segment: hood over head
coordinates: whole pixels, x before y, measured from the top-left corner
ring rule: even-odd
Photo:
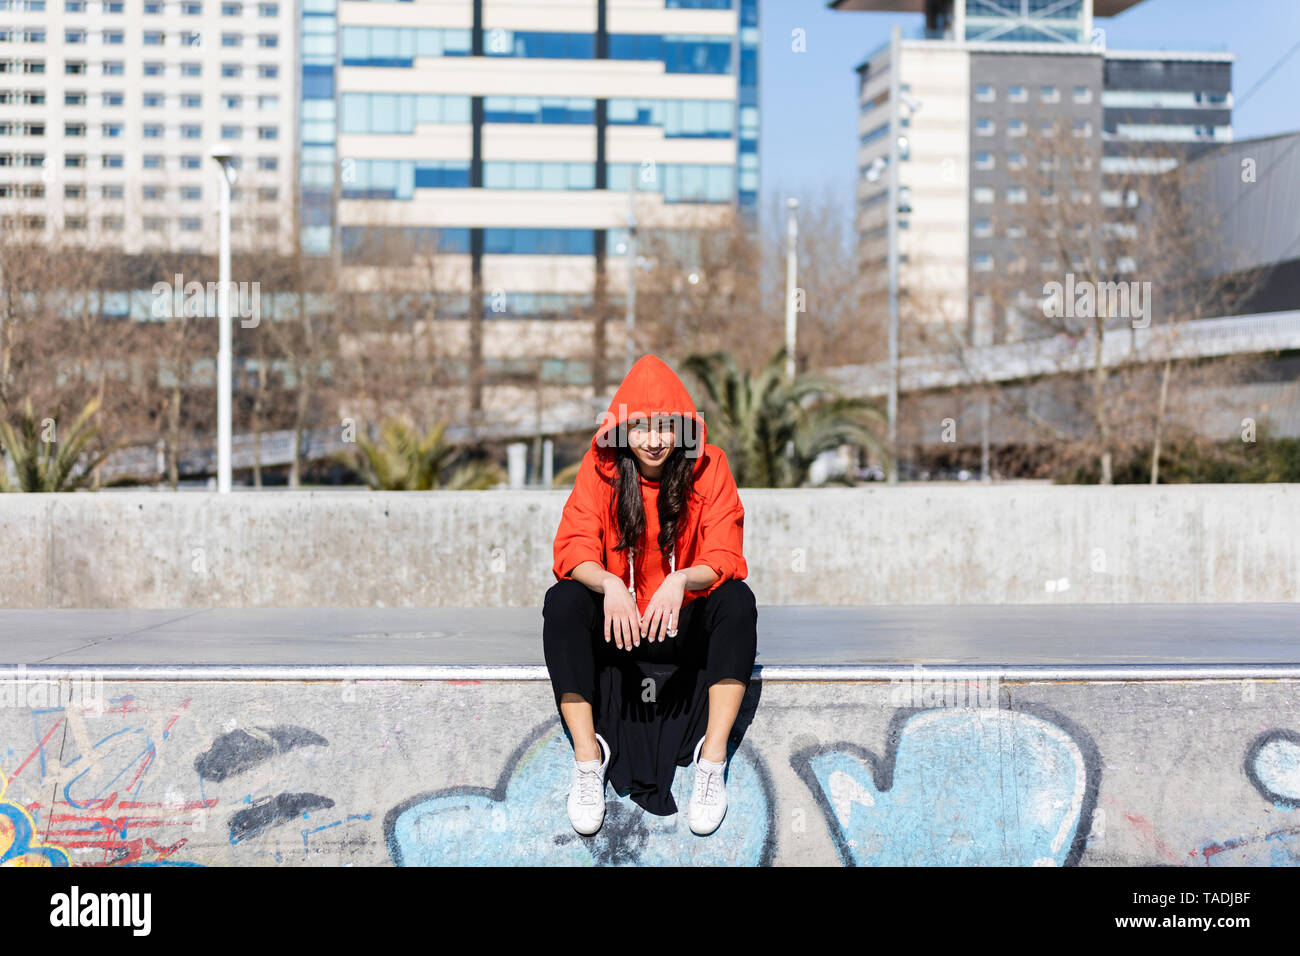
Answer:
[[[605,477],[614,477],[618,442],[618,427],[635,417],[670,414],[681,417],[682,427],[678,433],[678,440],[686,450],[686,454],[695,458],[694,473],[697,478],[703,468],[706,437],[705,422],[693,403],[683,382],[669,366],[652,354],[646,354],[635,362],[616,391],[607,410],[604,414],[591,443],[598,469]]]

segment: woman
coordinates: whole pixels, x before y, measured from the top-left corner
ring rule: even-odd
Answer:
[[[706,442],[706,426],[679,377],[659,358],[645,354],[629,370],[584,455],[554,541],[555,580],[544,601],[544,649],[557,706],[573,741],[575,760],[571,773],[567,812],[576,831],[587,836],[599,830],[605,814],[605,777],[649,812],[662,816],[678,812],[670,791],[676,766],[694,763],[696,772],[687,818],[693,832],[703,835],[716,831],[726,811],[725,774],[728,738],[751,676],[755,658],[757,611],[742,550],[744,511],[723,450]]]

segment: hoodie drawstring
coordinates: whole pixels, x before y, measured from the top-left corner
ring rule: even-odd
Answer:
[[[634,584],[634,570],[635,550],[629,547],[629,580],[628,589],[635,601],[636,594]],[[668,624],[667,636],[671,637],[675,637],[677,633],[677,628],[673,626],[671,615]],[[670,573],[675,572],[675,545],[673,549],[670,553]]]

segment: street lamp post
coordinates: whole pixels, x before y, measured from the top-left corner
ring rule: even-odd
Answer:
[[[787,348],[786,367],[787,376],[792,383],[796,373],[796,343],[797,321],[796,300],[797,278],[797,216],[798,200],[791,196],[787,201],[787,231],[786,240],[787,266],[786,283],[787,287],[786,302],[786,344]]]
[[[228,147],[217,145],[209,153],[219,166],[219,272],[218,305],[219,339],[217,363],[217,384],[218,402],[217,425],[218,452],[217,475],[218,493],[228,494],[231,490],[232,454],[232,415],[231,411],[232,369],[232,342],[230,304],[230,215],[231,189],[236,173],[231,165],[232,153]]]
[[[888,306],[889,314],[888,343],[890,375],[887,411],[888,417],[888,443],[890,458],[888,466],[888,484],[898,484],[898,453],[897,428],[899,369],[898,241],[898,205],[899,199],[898,176],[900,115],[899,102],[899,83],[901,40],[901,28],[896,24],[891,32],[890,75],[890,105],[891,109],[889,171],[888,248]]]

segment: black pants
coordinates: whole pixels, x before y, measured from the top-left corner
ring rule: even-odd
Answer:
[[[618,793],[630,792],[634,801],[653,813],[666,814],[677,812],[670,791],[675,766],[689,764],[695,745],[707,727],[709,686],[731,677],[748,686],[755,663],[757,610],[755,596],[745,580],[730,580],[681,608],[677,637],[651,643],[644,639],[629,652],[604,639],[604,595],[568,578],[553,585],[546,593],[543,609],[544,654],[558,711],[564,693],[575,693],[592,704],[595,728],[612,748],[608,776]]]

